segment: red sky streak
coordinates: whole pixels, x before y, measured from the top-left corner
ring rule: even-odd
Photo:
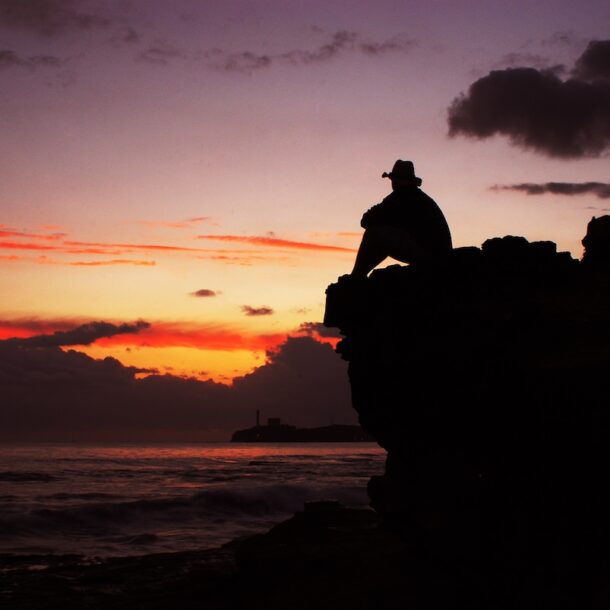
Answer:
[[[337,246],[307,242],[292,241],[273,237],[255,236],[223,235],[199,235],[198,239],[212,240],[228,242],[247,243],[261,246],[318,251],[349,252],[354,252],[354,248],[348,248]]]
[[[150,328],[135,334],[123,334],[98,340],[97,344],[103,346],[123,345],[129,346],[166,347],[187,347],[199,349],[232,351],[237,350],[267,350],[280,344],[286,337],[285,333],[264,334],[260,335],[232,328],[212,325],[198,325],[187,323],[154,322]]]
[[[194,322],[173,322],[162,321],[151,323],[150,327],[137,333],[125,333],[99,339],[93,343],[102,346],[188,347],[199,349],[232,351],[239,350],[248,350],[263,351],[275,347],[285,340],[287,333],[256,334],[243,329],[221,324],[202,324]],[[51,334],[57,331],[66,331],[77,327],[89,321],[81,318],[65,319],[54,319],[23,318],[11,320],[0,320],[0,340],[12,338],[25,338],[42,334]]]

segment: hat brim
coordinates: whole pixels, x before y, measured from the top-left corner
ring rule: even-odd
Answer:
[[[422,184],[422,178],[415,176],[410,176],[406,177],[397,175],[395,177],[392,172],[383,172],[382,178],[388,178],[393,179],[407,183],[415,184],[418,186]]]

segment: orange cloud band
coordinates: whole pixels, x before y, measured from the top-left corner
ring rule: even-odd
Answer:
[[[257,334],[251,333],[243,329],[222,324],[203,324],[192,322],[162,322],[151,322],[151,326],[136,333],[125,333],[98,339],[94,344],[102,346],[161,347],[188,347],[198,349],[230,351],[242,350],[263,351],[276,347],[286,339],[287,333]],[[0,340],[12,338],[26,338],[42,334],[51,334],[57,331],[68,331],[90,321],[85,319],[57,319],[22,318],[10,320],[0,320]]]
[[[154,347],[187,347],[199,349],[231,351],[240,350],[265,351],[278,345],[287,338],[285,333],[263,334],[252,334],[238,328],[233,328],[222,325],[205,325],[189,323],[156,322],[149,328],[136,334],[123,334],[101,339],[96,343],[102,346],[122,345],[129,346]]]
[[[349,252],[354,252],[355,250],[351,248],[308,242],[303,242],[281,239],[273,237],[255,236],[223,235],[199,235],[197,239],[213,240],[227,242],[232,242],[253,244],[259,246],[285,248],[316,251]]]

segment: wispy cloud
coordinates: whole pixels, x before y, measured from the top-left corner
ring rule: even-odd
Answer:
[[[361,238],[363,234],[362,230],[358,232],[352,231],[332,231],[334,232],[326,231],[312,231],[307,233],[307,238],[315,240],[319,239],[336,238],[346,239]]]
[[[112,260],[96,261],[78,261],[62,262],[59,264],[65,264],[71,266],[87,266],[91,267],[98,266],[126,265],[141,266],[156,266],[156,261],[141,260],[133,259],[110,259]]]
[[[197,252],[198,248],[194,248],[163,244],[154,244],[124,243],[113,243],[95,242],[73,241],[69,240],[63,242],[65,246],[72,247],[88,247],[115,248],[124,249],[124,251],[130,251],[141,250],[148,251],[179,252]]]
[[[8,49],[0,49],[0,69],[14,67],[33,69],[40,67],[60,67],[64,62],[58,57],[50,55],[38,55],[23,57]]]
[[[82,4],[79,0],[0,0],[0,25],[9,28],[17,28],[46,36],[54,36],[62,32],[72,30],[91,30],[97,28],[105,28],[111,25],[112,21],[108,18],[99,14],[80,9]]]
[[[4,241],[0,241],[0,249],[19,250],[49,251],[62,251],[66,249],[60,246],[36,243],[32,242],[22,242]]]
[[[214,226],[219,225],[213,218],[205,216],[200,216],[178,221],[139,221],[139,223],[152,228],[161,228],[184,229],[191,228],[199,224],[206,224]]]
[[[17,255],[0,255],[0,261],[16,262],[19,261],[29,261],[30,259],[29,257],[25,257]]]
[[[338,232],[337,235],[341,237],[347,237],[352,238],[354,237],[361,238],[363,233],[362,231],[357,232],[345,231],[341,231],[343,232]]]
[[[0,25],[9,28],[17,28],[48,36],[53,36],[68,30],[89,30],[97,28],[107,28],[112,22],[109,18],[96,13],[83,11],[79,0],[0,0]]]
[[[242,252],[238,251],[235,253],[221,253],[197,256],[198,259],[214,261],[229,265],[246,266],[252,266],[258,264],[263,264],[267,263],[272,264],[295,264],[295,258],[288,256],[279,256],[267,253],[251,253],[247,251]]]
[[[273,54],[263,54],[248,50],[239,52],[234,52],[217,48],[204,52],[202,56],[212,68],[225,72],[248,73],[267,68],[277,64],[297,66],[328,62],[343,54],[352,53],[362,54],[371,57],[377,57],[391,53],[403,53],[412,49],[416,44],[414,39],[401,34],[385,40],[377,41],[368,39],[357,32],[341,30],[334,33],[328,41],[313,49],[293,49],[285,52]]]
[[[166,255],[183,255],[213,261],[221,264],[249,266],[257,264],[297,264],[299,259],[292,254],[297,251],[340,253],[350,253],[355,251],[351,248],[309,241],[297,241],[278,238],[271,233],[263,236],[223,235],[199,235],[198,239],[238,244],[251,247],[198,247],[185,244],[151,242],[145,243],[87,241],[67,238],[66,232],[46,232],[16,228],[0,224],[0,261],[12,262],[21,261],[39,264],[50,264],[94,267],[98,266],[123,265],[156,266],[157,262],[151,258]],[[203,223],[212,223],[209,217],[192,217],[181,221],[155,221],[154,225],[181,229]],[[20,251],[40,254],[36,258],[17,255]],[[74,260],[75,256],[87,258]]]
[[[281,239],[275,237],[259,236],[225,235],[199,235],[198,239],[240,243],[246,243],[259,246],[305,250],[335,252],[354,252],[355,249],[331,245],[308,242],[304,242]]]
[[[21,262],[40,265],[75,266],[90,267],[124,265],[141,266],[152,267],[157,265],[156,261],[152,260],[132,259],[125,259],[85,260],[69,260],[54,258],[44,255],[35,256],[7,255],[0,255],[0,261],[11,262]]]
[[[271,307],[265,306],[257,307],[253,307],[249,305],[243,305],[241,308],[242,312],[247,316],[266,316],[273,315],[274,311]]]
[[[17,230],[6,226],[7,225],[0,225],[0,238],[13,237],[21,238],[36,239],[56,241],[62,239],[66,236],[66,233],[61,232],[45,233],[37,233]]]
[[[187,57],[186,53],[181,49],[166,41],[161,39],[157,39],[149,46],[137,55],[137,59],[149,63],[164,66],[174,59],[183,59]]]
[[[552,195],[577,196],[587,194],[592,194],[601,199],[606,199],[610,198],[610,183],[592,182],[573,183],[559,182],[549,182],[545,183],[523,183],[508,185],[495,185],[489,188],[495,191],[505,190],[514,191],[520,191],[529,195],[554,194]]]

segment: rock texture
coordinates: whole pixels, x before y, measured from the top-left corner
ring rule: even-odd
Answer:
[[[411,267],[394,266],[373,272],[365,281],[344,276],[328,288],[325,325],[339,328],[345,337],[336,349],[348,361],[353,404],[363,426],[388,452],[385,475],[369,481],[370,503],[397,535],[417,542],[419,553],[464,574],[484,608],[588,608],[607,580],[609,506],[605,498],[609,472],[608,442],[610,389],[610,216],[589,223],[582,263],[565,253],[557,253],[554,242],[528,242],[525,238],[509,236],[487,240],[481,248],[458,248],[443,260]]]

